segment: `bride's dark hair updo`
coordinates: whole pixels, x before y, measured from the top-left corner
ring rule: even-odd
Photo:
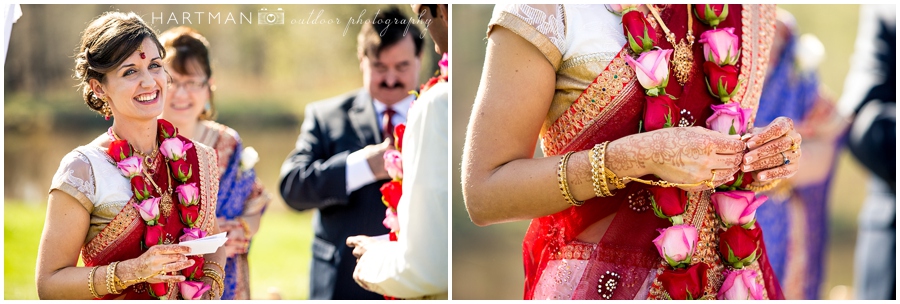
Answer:
[[[144,40],[149,37],[156,45],[161,57],[165,59],[165,50],[158,40],[156,33],[137,15],[131,12],[127,13],[117,12],[105,12],[90,23],[83,33],[75,56],[75,77],[80,82],[77,86],[81,88],[85,103],[93,110],[99,112],[104,102],[96,97],[89,84],[91,79],[97,79],[100,83],[104,82],[106,73],[121,65],[131,54],[137,50]]]

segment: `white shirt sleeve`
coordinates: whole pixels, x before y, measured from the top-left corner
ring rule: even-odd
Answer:
[[[351,153],[347,156],[345,169],[346,175],[346,192],[348,195],[364,186],[376,181],[373,173],[369,165],[367,160],[361,151],[356,151]]]
[[[380,242],[368,248],[356,267],[362,285],[375,292],[402,298],[417,298],[425,296],[445,296],[448,291],[448,210],[449,167],[448,84],[442,83],[433,87],[420,97],[410,111],[409,122],[404,136],[403,165],[404,170],[403,193],[398,208],[400,230],[397,242]]]

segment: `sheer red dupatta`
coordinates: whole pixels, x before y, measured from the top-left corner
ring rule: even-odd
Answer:
[[[649,210],[637,212],[643,208],[639,199],[629,202],[628,197],[648,186],[630,182],[625,189],[618,190],[613,197],[591,199],[580,207],[573,207],[552,215],[534,219],[527,232],[523,244],[523,256],[525,267],[525,299],[533,298],[537,283],[550,260],[559,259],[563,246],[571,242],[589,226],[606,217],[615,214],[610,227],[590,255],[589,263],[573,295],[576,299],[601,299],[598,291],[599,277],[609,271],[620,275],[612,299],[634,299],[639,292],[646,293],[650,286],[645,286],[646,278],[660,265],[661,259],[652,241],[659,234],[657,230],[671,225],[667,220],[658,218]],[[637,132],[643,115],[644,92],[634,77],[634,72],[624,61],[627,52],[624,48],[560,118],[542,136],[545,154],[556,155],[589,149],[598,143],[614,140]],[[718,27],[735,27],[735,32],[742,40],[742,78],[748,78],[748,82],[739,93],[743,106],[756,108],[763,79],[774,25],[774,7],[730,5],[731,16]],[[683,88],[672,77],[666,92],[678,98],[676,104],[692,113],[696,125],[705,126],[705,121],[713,113],[709,106],[716,100],[708,93],[701,66],[704,61],[700,43],[694,43],[694,61],[692,77]],[[687,13],[685,5],[668,5],[662,11],[661,17],[679,40],[686,35]],[[778,299],[784,298],[764,253],[759,260],[769,298]],[[712,210],[710,206],[696,203],[708,197],[708,193],[697,192],[692,194],[693,213],[701,215]],[[695,20],[693,32],[699,41],[699,33],[709,28]],[[656,26],[660,35],[659,46],[667,50],[673,48],[662,36],[663,31]]]
[[[132,198],[104,229],[83,247],[81,254],[86,266],[91,267],[99,265],[104,266],[116,261],[121,261],[138,257],[145,251],[142,244],[146,225],[133,204],[136,198]],[[216,165],[216,152],[208,147],[195,143],[192,148],[186,151],[187,161],[194,173],[187,182],[196,183],[200,189],[200,210],[197,221],[200,228],[208,233],[212,233],[215,220],[216,195],[218,191],[218,169]],[[177,195],[172,191],[172,209],[166,217],[161,211],[160,222],[167,236],[166,243],[176,243],[185,225],[180,221],[179,214],[174,205],[178,203]],[[155,299],[148,294],[148,283],[140,283],[131,286],[120,294],[107,294],[100,299],[116,299],[122,297],[126,299]],[[153,177],[154,181],[164,192],[172,179],[168,178],[165,159],[160,152]],[[170,285],[168,298],[174,299],[177,294]],[[152,195],[159,198],[160,194],[154,189]],[[189,139],[178,136],[183,142],[189,142]],[[96,288],[106,288],[101,285]]]

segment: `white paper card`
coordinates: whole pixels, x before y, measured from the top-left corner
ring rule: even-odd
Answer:
[[[390,241],[390,237],[389,234],[382,234],[384,235],[373,236],[370,238],[380,241]]]
[[[179,245],[188,246],[192,250],[186,255],[192,255],[207,254],[216,252],[219,247],[223,246],[226,241],[227,241],[226,232],[222,232],[215,235],[209,236],[199,239],[184,242],[180,242]]]

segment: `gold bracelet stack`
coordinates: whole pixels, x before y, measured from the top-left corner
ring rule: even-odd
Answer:
[[[117,290],[115,282],[115,271],[116,267],[119,262],[117,261],[108,265],[106,271],[107,271],[106,276],[106,287],[109,294],[119,294],[122,292]]]
[[[761,186],[755,186],[749,185],[745,188],[748,190],[756,192],[761,192],[770,190],[776,187],[781,181],[780,178],[779,180],[775,180],[771,182],[768,184]]]
[[[203,271],[205,276],[209,277],[213,280],[215,284],[211,287],[210,291],[213,291],[213,289],[216,289],[216,293],[220,299],[224,291],[224,281],[222,275],[215,271],[216,270],[204,268]],[[211,293],[209,298],[213,298],[213,294]]]
[[[567,153],[560,159],[557,173],[559,186],[563,196],[566,202],[572,206],[579,206],[583,205],[584,201],[577,201],[572,195],[568,186],[566,168],[568,160],[574,152],[569,152]]]
[[[205,260],[204,265],[209,264],[211,264],[219,268],[220,272],[224,274],[225,272],[224,267],[220,264],[214,261],[206,261]]]
[[[101,297],[97,292],[94,287],[94,275],[96,271],[100,266],[94,266],[91,270],[89,276],[89,280],[88,285],[91,295],[96,299]]]

